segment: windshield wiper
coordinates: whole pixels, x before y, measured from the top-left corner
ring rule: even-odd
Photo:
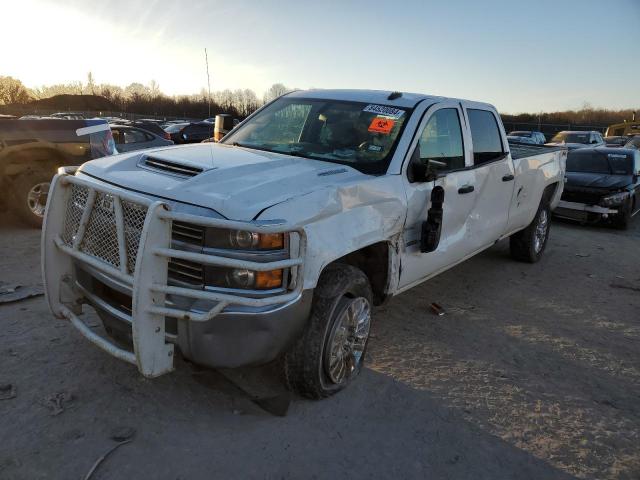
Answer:
[[[238,142],[234,142],[233,141],[232,146],[257,150],[271,152],[273,151],[267,148],[258,146],[254,144],[246,144]]]

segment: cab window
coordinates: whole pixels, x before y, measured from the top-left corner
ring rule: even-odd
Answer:
[[[133,129],[127,129],[123,131],[124,135],[124,144],[139,143],[149,141],[145,133],[139,130]]]
[[[503,156],[504,152],[499,128],[495,117],[493,113],[487,110],[469,109],[467,111],[469,119],[474,153],[474,164],[477,165],[493,161]]]
[[[422,132],[417,147],[422,164],[428,163],[431,169],[439,171],[449,171],[464,168],[465,164],[462,133],[457,108],[446,108],[437,111],[432,115]]]

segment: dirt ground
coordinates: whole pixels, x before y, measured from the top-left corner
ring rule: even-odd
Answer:
[[[53,319],[41,297],[0,306],[0,384],[14,384],[15,398],[0,400],[0,479],[81,479],[99,457],[115,445],[114,430],[134,428],[133,440],[107,456],[91,479],[324,478],[542,479],[547,478],[640,479],[640,220],[627,232],[554,222],[546,257],[536,266],[512,262],[505,242],[436,278],[397,297],[375,312],[367,369],[348,390],[320,403],[294,399],[285,417],[269,414],[251,399],[270,387],[256,381],[256,371],[219,372],[195,369],[181,361],[176,372],[154,380],[143,379],[133,367],[109,356],[82,338],[66,322]],[[39,283],[39,232],[11,227],[0,217],[0,281],[27,285]],[[428,307],[435,300],[448,312],[436,317]]]

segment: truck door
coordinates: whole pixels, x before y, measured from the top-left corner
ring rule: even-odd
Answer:
[[[478,251],[491,245],[506,233],[509,213],[515,181],[515,176],[513,164],[505,138],[501,132],[499,120],[496,112],[482,107],[476,108],[467,107],[465,111],[470,126],[473,161],[475,202],[472,215],[468,226],[474,251]]]
[[[403,169],[408,205],[407,217],[403,234],[403,250],[401,256],[401,270],[399,288],[406,289],[460,261],[473,249],[468,224],[475,202],[475,195],[471,187],[474,183],[474,172],[470,169],[471,163],[470,141],[460,104],[455,102],[443,102],[429,108],[417,129],[417,133],[409,149],[409,156]],[[441,212],[441,224],[437,246],[433,251],[427,252],[422,251],[423,226],[434,213]],[[425,182],[425,177],[412,173],[415,164],[425,165],[427,161],[436,178]]]

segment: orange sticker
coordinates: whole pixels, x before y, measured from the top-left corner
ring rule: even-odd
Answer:
[[[368,128],[368,131],[377,133],[388,134],[390,133],[395,123],[395,120],[387,118],[381,117],[375,117],[372,121]]]

